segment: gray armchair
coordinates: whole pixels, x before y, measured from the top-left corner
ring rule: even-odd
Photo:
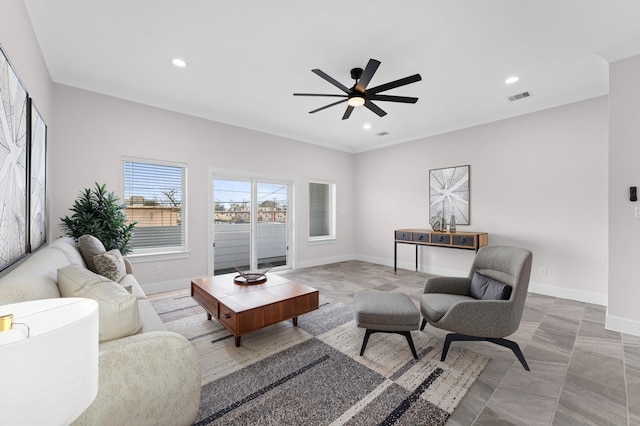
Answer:
[[[468,277],[431,277],[425,282],[424,293],[421,298],[420,309],[423,319],[420,330],[423,330],[427,322],[434,327],[453,332],[446,336],[441,361],[445,360],[450,344],[454,341],[488,341],[511,349],[528,372],[529,368],[517,343],[503,338],[517,331],[521,319],[527,294],[532,264],[532,252],[522,248],[506,246],[486,246],[479,249],[470,271]],[[505,300],[494,300],[504,296]]]

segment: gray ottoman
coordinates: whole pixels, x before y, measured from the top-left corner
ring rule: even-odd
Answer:
[[[407,294],[372,290],[366,290],[355,293],[353,304],[357,326],[366,329],[365,335],[360,353],[361,357],[365,350],[370,335],[376,332],[398,333],[405,336],[415,359],[419,359],[410,333],[410,331],[419,329],[420,313]]]

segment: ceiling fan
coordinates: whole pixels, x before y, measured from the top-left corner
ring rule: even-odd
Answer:
[[[381,63],[381,62],[374,59],[370,59],[364,70],[361,68],[353,68],[351,71],[351,76],[355,81],[354,87],[348,88],[319,69],[314,69],[311,71],[319,76],[344,92],[346,94],[324,94],[302,93],[294,93],[293,96],[311,96],[340,97],[345,99],[335,102],[309,112],[314,113],[339,104],[346,101],[348,105],[342,119],[349,119],[354,107],[363,105],[376,114],[381,117],[385,116],[387,113],[371,101],[382,101],[408,103],[416,103],[419,98],[402,96],[384,95],[378,93],[413,83],[421,80],[420,74],[416,74],[368,89],[367,86]]]

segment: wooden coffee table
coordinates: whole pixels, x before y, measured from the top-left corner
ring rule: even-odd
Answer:
[[[297,327],[297,316],[318,309],[319,303],[319,293],[317,289],[301,284],[273,274],[267,274],[267,281],[261,284],[249,285],[242,285],[234,283],[236,273],[223,275],[196,279],[191,282],[191,295],[206,311],[208,320],[214,317],[235,336],[235,346],[239,348],[241,341],[241,336],[248,333],[285,320],[293,319],[293,324]]]

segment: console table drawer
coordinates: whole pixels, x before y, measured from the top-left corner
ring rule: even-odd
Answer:
[[[474,236],[468,235],[454,235],[453,238],[453,245],[458,246],[474,248],[476,247],[476,241]]]
[[[412,241],[420,243],[429,243],[430,241],[430,234],[428,233],[412,233]]]
[[[451,245],[451,236],[447,234],[434,234],[436,233],[432,234],[431,242],[432,244]]]
[[[396,231],[395,234],[395,238],[396,240],[411,241],[411,232],[400,231]]]
[[[236,313],[220,302],[219,321],[222,322],[234,335],[237,331]]]
[[[192,285],[191,292],[192,297],[213,317],[218,318],[219,316],[219,303],[217,299],[206,294],[204,290],[197,286]]]

